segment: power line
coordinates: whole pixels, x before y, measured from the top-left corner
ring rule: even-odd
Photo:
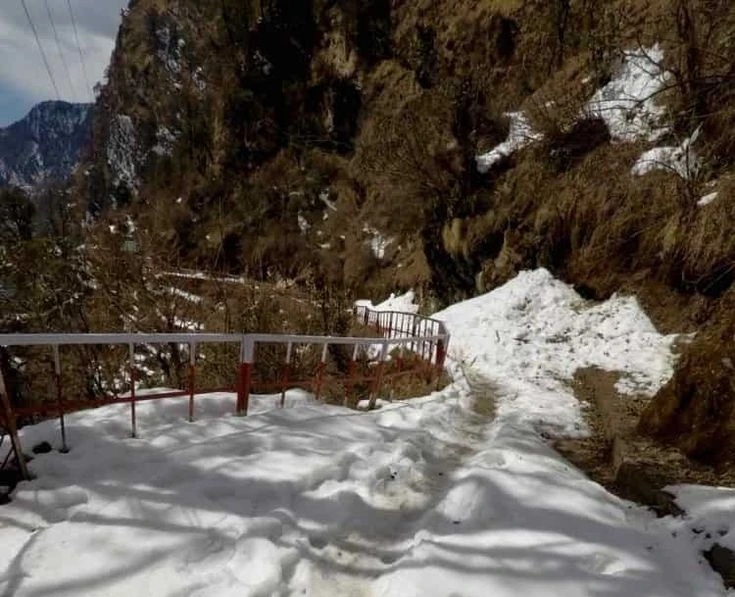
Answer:
[[[25,0],[20,0],[35,38],[36,42],[41,54],[46,70],[55,92],[58,100],[61,100],[61,96],[45,53],[41,44],[37,31],[27,7]]]
[[[74,13],[71,2],[71,0],[67,0],[67,4],[74,32],[80,60],[83,72],[86,88],[92,92],[92,98],[94,98],[94,91],[91,85],[90,85],[83,53],[80,41]]]
[[[69,69],[65,58],[64,57],[60,41],[48,0],[45,0],[45,5],[48,16],[54,35],[56,44],[66,75],[71,95],[74,96],[74,89]]]

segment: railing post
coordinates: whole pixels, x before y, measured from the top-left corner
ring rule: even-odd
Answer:
[[[316,379],[315,384],[315,398],[318,402],[320,400],[323,383],[324,372],[326,367],[326,361],[328,345],[329,344],[325,343],[322,350],[320,362],[317,371]]]
[[[402,369],[404,352],[404,347],[402,343],[399,348],[399,353],[397,357],[396,358],[396,365],[397,373],[401,373]]]
[[[394,313],[390,312],[388,327],[388,336],[389,338],[393,338],[393,331],[394,317]]]
[[[357,359],[359,348],[359,344],[355,344],[354,346],[351,360],[348,366],[348,370],[347,381],[345,389],[345,395],[343,405],[347,406],[349,397],[354,390],[355,382]]]
[[[137,435],[136,406],[136,369],[134,359],[134,344],[130,343],[129,346],[129,373],[131,381],[131,437],[136,439]]]
[[[369,400],[368,410],[373,410],[377,399],[377,395],[382,385],[386,360],[387,362],[389,344],[386,340],[382,344],[382,350],[375,381]]]
[[[252,337],[245,335],[241,343],[241,349],[239,370],[236,414],[246,416],[248,411],[250,389],[252,378],[252,373],[254,358],[254,343]]]
[[[2,403],[7,431],[11,441],[12,448],[15,454],[18,467],[22,477],[25,481],[30,479],[30,477],[25,459],[17,432],[15,413],[13,412],[5,383],[4,376],[0,368],[0,400]]]
[[[449,337],[447,336],[443,339],[437,341],[436,358],[437,386],[437,391],[440,385],[445,363],[447,346]]]
[[[54,370],[57,399],[57,403],[59,411],[60,427],[62,442],[61,452],[65,453],[69,451],[66,438],[65,419],[63,404],[62,380],[59,349],[59,345],[53,345]]]
[[[292,348],[292,344],[290,341],[287,346],[286,358],[284,363],[282,375],[281,392],[280,408],[285,408],[285,398],[287,386],[290,376]]]
[[[194,422],[194,407],[195,385],[196,351],[196,343],[192,342],[189,345],[190,356],[188,378],[189,401],[188,412],[188,422]]]

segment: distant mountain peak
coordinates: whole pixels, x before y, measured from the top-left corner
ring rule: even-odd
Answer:
[[[48,182],[66,180],[77,165],[82,151],[89,138],[91,127],[92,104],[80,104],[61,101],[44,101],[34,106],[24,118],[4,128],[0,128],[0,186],[16,186],[29,189]]]

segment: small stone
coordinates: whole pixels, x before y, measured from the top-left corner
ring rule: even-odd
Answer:
[[[44,441],[38,444],[36,444],[32,449],[33,454],[43,454],[50,453],[53,449],[49,442]]]

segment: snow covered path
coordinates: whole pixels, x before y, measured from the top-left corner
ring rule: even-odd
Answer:
[[[267,410],[276,398],[256,399],[258,414],[242,419],[230,415],[235,397],[221,394],[199,398],[197,423],[182,422],[186,404],[174,399],[139,404],[140,439],[127,439],[127,410],[117,405],[70,416],[67,423],[72,452],[40,455],[31,464],[37,480],[19,485],[12,503],[0,509],[1,596],[218,596],[501,597],[561,595],[565,597],[704,597],[725,595],[721,582],[700,560],[690,540],[672,520],[658,521],[646,512],[607,493],[549,448],[537,431],[543,416],[556,428],[571,421],[577,411],[568,411],[558,362],[554,379],[544,378],[542,365],[525,366],[529,343],[511,344],[501,355],[493,342],[497,329],[486,324],[482,342],[476,318],[491,313],[503,332],[535,327],[531,311],[547,322],[550,308],[557,314],[555,325],[568,325],[560,316],[570,296],[545,274],[533,274],[476,302],[443,313],[456,335],[455,383],[443,391],[367,414],[310,402],[308,395],[292,392],[285,410]],[[627,337],[632,355],[640,345],[656,346],[654,334],[644,326],[625,328],[618,308],[603,317],[593,314],[593,332]],[[498,389],[497,418],[479,418],[470,408],[473,396],[457,360],[462,352],[472,377]],[[57,437],[52,421],[23,430],[26,444]],[[521,416],[530,405],[534,384],[543,383],[543,402],[552,407]],[[576,348],[557,340],[553,343],[576,355]],[[523,295],[524,310],[515,309],[513,300]],[[588,316],[577,303],[568,313]]]

